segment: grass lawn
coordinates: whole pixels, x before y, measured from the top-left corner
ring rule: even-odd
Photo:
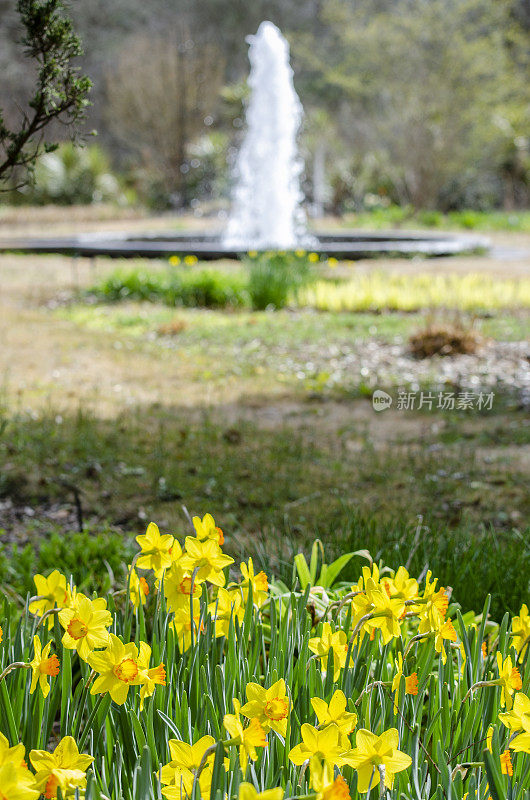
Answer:
[[[186,533],[185,505],[192,514],[210,511],[227,534],[228,549],[235,555],[252,550],[268,570],[284,576],[291,555],[319,535],[330,558],[345,550],[366,548],[391,564],[408,562],[416,574],[428,564],[466,608],[477,608],[487,591],[493,591],[493,612],[516,611],[527,596],[530,559],[527,492],[529,439],[521,391],[524,354],[517,349],[527,335],[529,318],[522,293],[512,289],[525,275],[487,257],[371,264],[377,275],[393,274],[402,287],[418,286],[420,274],[446,275],[464,298],[470,294],[468,273],[482,269],[506,294],[486,312],[455,311],[455,306],[416,310],[327,312],[306,308],[267,312],[172,308],[156,303],[81,302],[79,294],[96,281],[87,261],[79,263],[74,274],[68,258],[1,256],[1,371],[3,378],[3,428],[0,443],[0,524],[3,528],[0,577],[22,596],[29,590],[33,572],[61,563],[81,582],[110,587],[123,570],[122,536],[129,542],[152,519],[174,533]],[[418,389],[441,384],[457,391],[469,376],[485,381],[499,371],[494,407],[488,412],[457,412],[373,411],[369,397],[376,386],[395,391],[404,385]],[[406,354],[408,336],[430,322],[452,320],[456,315],[483,337],[483,355],[418,362]],[[117,267],[100,260],[97,280]],[[333,274],[351,281],[351,268],[342,264]],[[150,271],[165,270],[165,266],[149,264]]]

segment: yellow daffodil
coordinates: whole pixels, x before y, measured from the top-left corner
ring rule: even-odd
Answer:
[[[508,712],[500,713],[499,718],[503,724],[513,732],[517,733],[522,732],[530,734],[530,700],[527,695],[522,692],[518,692],[515,695],[512,710]]]
[[[512,620],[512,627],[513,645],[520,657],[522,659],[530,643],[530,616],[527,604],[523,604],[518,616],[514,616]]]
[[[268,581],[267,576],[264,571],[260,571],[259,573],[255,574],[252,558],[248,558],[248,564],[241,562],[240,567],[243,580],[240,584],[244,601],[247,604],[249,595],[249,587],[252,586],[252,597],[254,605],[260,608],[268,598]]]
[[[365,729],[360,729],[356,735],[356,746],[350,753],[345,756],[345,762],[356,769],[358,777],[357,790],[361,793],[367,792],[369,787],[373,790],[380,782],[380,767],[384,767],[384,783],[388,790],[392,788],[395,774],[410,767],[412,758],[398,749],[399,737],[397,729],[391,728],[379,736]]]
[[[27,770],[20,770],[13,762],[9,761],[0,766],[0,797],[4,800],[38,800],[41,794],[35,787],[35,783],[34,776]]]
[[[331,258],[328,258],[327,263],[330,268],[334,268],[337,267],[338,263],[339,263],[337,259],[333,257],[329,257]]]
[[[241,709],[241,714],[251,719],[258,719],[265,731],[271,729],[285,737],[290,708],[290,704],[284,679],[280,679],[266,690],[257,683],[248,683],[246,687],[247,702]]]
[[[310,263],[315,263],[319,262],[320,258],[318,254],[314,252],[310,252],[308,255],[308,259]]]
[[[211,539],[216,542],[219,546],[222,546],[224,542],[224,537],[223,532],[220,528],[216,526],[215,521],[211,514],[207,513],[202,519],[196,515],[191,519],[196,532],[196,538],[202,541],[206,539]]]
[[[312,780],[321,780],[322,772],[325,767],[332,776],[334,766],[341,766],[345,763],[344,758],[345,751],[340,741],[339,729],[334,723],[321,730],[306,723],[301,726],[302,742],[291,749],[289,753],[289,758],[294,765],[301,766],[304,762],[309,761]]]
[[[25,753],[24,745],[20,743],[11,747],[8,740],[0,731],[0,766],[9,762],[19,766],[21,769],[25,769],[24,765]]]
[[[165,573],[164,580],[164,593],[168,609],[171,613],[181,609],[187,610],[189,615],[190,603],[190,595],[193,589],[193,594],[194,598],[199,597],[202,591],[200,584],[196,581],[192,584],[192,577],[190,573],[182,568],[178,562],[173,564],[169,570]]]
[[[198,257],[194,255],[190,254],[191,255],[186,255],[184,258],[184,263],[188,266],[192,266],[198,263]]]
[[[395,662],[397,671],[393,679],[391,688],[394,693],[395,691],[393,708],[394,714],[397,714],[399,702],[399,690],[401,678],[403,675],[403,658],[401,653],[398,653],[397,661]],[[417,695],[418,691],[418,680],[417,673],[415,672],[408,676],[405,677],[405,694]]]
[[[500,754],[501,773],[509,776],[513,776],[513,768],[512,764],[509,750],[505,750],[504,752]]]
[[[444,622],[443,621],[439,628],[435,630],[435,648],[436,652],[441,654],[443,664],[446,664],[446,653],[444,645],[444,641],[450,641],[455,642],[457,639],[457,635],[452,622],[449,620]]]
[[[486,746],[489,752],[492,753],[493,751],[492,747],[493,733],[494,729],[492,725],[490,725],[487,730],[486,737]]]
[[[67,586],[66,577],[56,569],[47,578],[40,574],[36,574],[34,578],[37,594],[37,599],[30,603],[29,608],[29,612],[40,617],[56,607],[60,608],[64,606],[67,599]],[[48,626],[51,630],[53,626],[53,615],[49,615]]]
[[[179,562],[182,568],[192,573],[197,570],[195,580],[199,583],[207,581],[221,587],[225,585],[225,577],[222,569],[234,563],[234,559],[224,554],[217,543],[210,539],[201,541],[193,537],[187,537],[185,541],[185,552]]]
[[[316,800],[351,800],[351,797],[348,785],[340,773],[334,780],[332,779],[324,784],[317,779],[317,785],[313,782],[314,787],[317,791]]]
[[[192,639],[192,625],[189,604],[188,607],[183,606],[175,611],[174,618],[170,624],[176,634],[179,647],[181,652],[186,652],[191,645]],[[197,641],[198,635],[202,632],[204,627],[200,620],[200,603],[198,599],[194,597],[193,602],[193,611],[194,615],[193,622],[193,641]]]
[[[322,632],[320,637],[314,637],[310,639],[308,644],[310,651],[317,655],[321,662],[322,673],[326,675],[326,669],[329,652],[333,650],[334,677],[334,681],[338,680],[340,674],[340,670],[345,666],[348,648],[348,642],[345,632],[341,630],[334,632],[332,631],[331,624],[326,622],[323,626]]]
[[[337,727],[341,736],[341,742],[344,747],[349,747],[349,741],[347,738],[353,731],[357,722],[357,714],[346,711],[347,705],[347,700],[345,694],[340,690],[336,690],[330,700],[329,704],[322,699],[317,697],[311,698],[311,704],[317,717],[320,729],[332,724]]]
[[[501,705],[506,707],[509,712],[512,707],[512,696],[515,691],[519,691],[522,687],[522,680],[518,669],[513,664],[510,655],[503,661],[501,653],[497,651],[497,665],[499,673],[499,679],[495,682],[501,686]]]
[[[149,592],[149,585],[147,581],[143,576],[139,576],[136,570],[129,565],[128,569],[129,569],[128,579],[129,583],[129,598],[134,608],[138,609],[140,605],[145,605]]]
[[[419,633],[426,633],[439,630],[443,624],[448,607],[449,598],[444,588],[436,589],[437,579],[431,580],[432,573],[428,571],[426,577],[426,585],[422,596],[421,596],[418,610],[420,615]]]
[[[410,577],[408,571],[401,565],[392,578],[386,576],[381,578],[381,583],[386,590],[389,596],[399,598],[405,601],[409,601],[417,598],[419,594],[419,586],[417,580]]]
[[[134,643],[123,644],[114,634],[110,634],[108,647],[103,651],[90,653],[87,659],[88,663],[98,675],[91,688],[92,695],[108,692],[115,703],[122,705],[126,700],[130,686],[139,685],[143,682],[138,665],[138,650]]]
[[[244,782],[240,784],[239,789],[238,800],[283,800],[284,796],[284,790],[280,787],[269,789],[259,793],[252,784]]]
[[[169,262],[171,266],[178,266],[181,262],[181,258],[177,255],[173,255],[169,257]]]
[[[239,754],[240,766],[243,773],[245,772],[249,759],[256,762],[258,755],[257,748],[263,748],[267,746],[266,732],[263,727],[257,719],[252,719],[247,727],[244,728],[240,717],[241,706],[240,702],[235,697],[233,700],[234,710],[235,714],[225,714],[223,721],[223,725],[233,740],[235,745],[239,747]]]
[[[33,659],[30,663],[32,671],[32,677],[30,690],[30,694],[33,694],[38,684],[45,699],[48,695],[50,690],[50,686],[48,682],[48,676],[54,677],[58,675],[60,666],[58,658],[55,654],[50,656],[50,650],[52,645],[51,641],[47,643],[43,650],[38,634],[33,638],[34,650],[34,655]]]
[[[105,648],[109,641],[109,634],[107,629],[112,625],[112,616],[106,607],[106,602],[105,598],[88,599],[84,594],[78,593],[73,607],[64,609],[59,612],[59,622],[65,630],[62,640],[63,646],[67,649],[75,649],[81,658],[86,661],[89,653],[98,648]]]
[[[370,631],[380,630],[383,644],[386,645],[391,639],[399,636],[401,631],[400,624],[400,619],[404,612],[405,607],[403,598],[398,597],[390,597],[385,589],[376,583],[371,579],[369,579],[366,586],[366,598],[371,605],[367,613],[371,613],[375,616],[371,619],[366,620],[365,627]]]
[[[530,755],[530,733],[523,732],[516,735],[510,742],[509,747],[516,752],[522,752]]]
[[[244,616],[244,610],[242,607],[242,599],[240,593],[231,592],[223,588],[219,588],[216,601],[211,603],[208,607],[209,612],[215,621],[215,634],[217,638],[223,636],[228,637],[231,620],[237,618],[241,624]]]
[[[140,642],[139,653],[137,661],[137,665],[139,670],[139,677],[141,681],[140,698],[140,711],[143,711],[144,702],[145,698],[153,695],[156,685],[166,685],[166,675],[165,668],[163,663],[156,667],[150,668],[149,665],[151,657],[151,648],[146,642]]]
[[[29,757],[32,765],[35,770],[35,785],[46,798],[56,798],[60,786],[63,798],[74,797],[77,789],[82,790],[86,787],[86,771],[94,760],[92,756],[79,753],[78,747],[74,739],[69,735],[62,739],[53,752],[41,750],[31,750]]]
[[[170,762],[161,768],[161,783],[169,788],[162,790],[163,795],[170,800],[184,800],[186,796],[191,796],[193,784],[198,769],[207,750],[216,743],[212,736],[204,736],[193,745],[174,739],[169,740]],[[199,779],[199,787],[203,796],[208,798],[211,782],[214,753],[208,758]]]
[[[157,525],[151,522],[148,526],[145,534],[137,536],[136,540],[141,549],[141,555],[137,558],[136,566],[141,569],[152,569],[157,577],[160,577],[164,570],[170,567],[172,560],[171,550],[175,541],[173,536],[168,534],[161,535]]]

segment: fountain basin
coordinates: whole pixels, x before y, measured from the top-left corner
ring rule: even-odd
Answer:
[[[162,233],[150,233],[136,234],[113,232],[86,234],[70,237],[42,238],[16,238],[0,240],[0,252],[51,253],[87,257],[104,256],[118,258],[132,258],[136,257],[165,259],[172,255],[194,255],[200,260],[238,259],[247,255],[248,249],[224,245],[221,234]],[[350,230],[333,233],[317,233],[309,249],[323,257],[333,257],[339,260],[350,260],[364,258],[401,257],[423,256],[428,257],[456,255],[488,250],[489,242],[487,238],[464,234],[434,234],[421,232],[391,231],[371,232]]]

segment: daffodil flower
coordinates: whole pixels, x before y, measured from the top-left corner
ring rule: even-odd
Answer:
[[[512,696],[515,691],[519,691],[522,687],[522,680],[518,669],[513,664],[510,655],[503,662],[502,654],[497,651],[497,665],[499,673],[499,677],[496,684],[501,686],[501,705],[506,707],[509,712],[512,707]]]
[[[59,622],[65,630],[62,640],[63,646],[67,649],[76,649],[81,659],[86,661],[89,653],[98,648],[105,648],[109,641],[109,634],[107,629],[112,625],[112,614],[107,610],[105,598],[88,599],[84,594],[78,593],[73,607],[66,608],[59,612]]]
[[[396,673],[393,679],[391,688],[394,693],[395,691],[393,709],[394,715],[398,713],[399,699],[399,690],[401,678],[403,675],[403,657],[401,653],[398,653],[396,664]],[[415,672],[408,676],[405,677],[405,694],[417,695],[418,691],[418,680],[417,673]]]
[[[333,724],[328,726],[321,731],[309,724],[305,723],[301,727],[302,742],[291,749],[289,753],[289,758],[293,764],[299,766],[309,760],[312,778],[315,773],[320,776],[324,767],[333,775],[333,767],[344,765],[344,748],[340,742],[340,735],[338,727]]]
[[[67,736],[62,739],[53,752],[41,750],[31,750],[29,756],[32,765],[35,770],[35,785],[47,799],[56,799],[60,787],[63,798],[74,797],[77,790],[83,790],[86,786],[86,771],[94,759],[91,755],[80,754],[75,740],[71,736]]]
[[[310,639],[308,644],[309,648],[320,660],[323,674],[326,674],[326,668],[329,652],[333,650],[334,681],[338,680],[341,669],[345,666],[348,648],[348,642],[345,632],[341,630],[334,632],[332,631],[331,624],[326,622],[323,626],[322,632],[320,637],[314,637]]]
[[[358,777],[357,784],[357,790],[361,793],[367,792],[369,788],[374,789],[380,782],[381,775],[380,770],[381,766],[384,772],[384,784],[388,789],[392,788],[395,774],[408,768],[412,761],[411,757],[398,749],[399,737],[397,729],[391,728],[379,736],[365,729],[360,729],[356,735],[356,745],[354,749],[344,756],[344,762],[356,769]]]
[[[174,612],[183,609],[189,610],[190,606],[190,594],[195,598],[200,596],[202,591],[200,584],[196,581],[192,583],[192,577],[190,572],[183,569],[179,562],[172,564],[171,568],[165,573],[164,580],[164,593],[167,605],[169,611]]]
[[[241,624],[244,616],[244,610],[242,607],[242,599],[240,593],[229,591],[223,588],[219,588],[216,600],[208,606],[208,610],[215,622],[215,634],[217,638],[223,636],[228,637],[231,620],[237,618]]]
[[[92,695],[108,692],[115,703],[122,705],[126,700],[130,686],[140,685],[143,681],[138,665],[138,649],[134,643],[123,644],[114,634],[110,634],[108,647],[103,651],[93,652],[88,655],[87,662],[98,675],[90,690]]]
[[[259,793],[252,784],[246,782],[242,782],[239,787],[238,800],[283,800],[284,796],[284,790],[280,787],[269,789]]]
[[[171,738],[168,743],[170,751],[170,761],[161,768],[161,783],[168,788],[162,789],[162,794],[169,800],[180,800],[190,796],[197,771],[207,750],[215,744],[213,736],[204,736],[193,745]],[[206,761],[205,766],[199,778],[199,787],[203,797],[208,797],[211,783],[214,753]]]
[[[42,617],[46,612],[50,611],[56,607],[60,608],[64,606],[67,599],[67,586],[66,577],[56,569],[47,578],[40,574],[34,575],[34,581],[37,592],[37,599],[30,603],[29,608],[29,612],[37,616]],[[49,628],[53,627],[53,619],[51,615],[47,623]]]
[[[512,620],[512,627],[513,645],[520,657],[522,659],[530,643],[530,616],[527,604],[523,604],[518,616],[514,616]]]
[[[151,521],[148,526],[145,534],[137,536],[136,540],[141,549],[141,554],[138,558],[136,564],[139,569],[152,569],[157,577],[160,577],[164,570],[170,567],[172,561],[171,550],[175,541],[173,536],[167,534],[161,535],[157,525]]]
[[[129,599],[135,609],[138,609],[140,605],[145,605],[149,592],[149,585],[143,576],[139,576],[136,570],[129,565],[128,582],[129,580]]]
[[[241,714],[251,719],[257,719],[266,731],[270,729],[285,737],[287,728],[287,721],[290,709],[290,704],[284,679],[280,679],[266,690],[257,683],[248,683],[246,687],[247,702],[241,709]]]
[[[332,724],[337,727],[341,736],[341,742],[345,747],[349,747],[349,741],[347,738],[353,731],[357,722],[357,714],[355,713],[346,711],[347,705],[347,700],[345,694],[340,690],[336,690],[330,700],[329,705],[323,699],[316,697],[311,698],[311,704],[317,717],[320,729]]]
[[[212,515],[208,513],[202,519],[196,515],[191,519],[196,532],[196,538],[202,541],[207,539],[211,539],[216,542],[219,546],[222,546],[224,542],[224,538],[223,531],[215,523],[215,521]]]
[[[234,563],[234,559],[224,554],[217,543],[210,539],[201,541],[193,537],[187,537],[185,541],[185,551],[179,563],[182,568],[192,573],[196,572],[195,581],[199,583],[207,581],[220,587],[225,586],[225,577],[222,569]]]
[[[241,770],[244,774],[249,760],[256,761],[258,756],[257,748],[263,748],[267,746],[266,732],[260,723],[257,719],[252,719],[247,727],[243,727],[240,714],[241,706],[240,701],[233,697],[234,714],[225,714],[223,724],[233,741],[239,748],[239,757]]]
[[[1,796],[2,800],[38,800],[41,794],[35,787],[34,777],[28,770],[20,771],[13,762],[9,761],[0,766],[0,778]]]
[[[34,648],[34,656],[30,664],[32,672],[32,677],[30,689],[30,694],[33,694],[38,684],[45,699],[48,695],[51,688],[48,682],[48,676],[54,677],[58,675],[60,666],[58,658],[55,654],[50,656],[50,650],[52,645],[51,641],[47,643],[43,650],[39,636],[35,635],[33,640]]]
[[[156,667],[149,668],[151,656],[151,648],[146,642],[140,642],[139,653],[137,661],[141,683],[140,696],[140,711],[143,710],[145,698],[153,695],[156,685],[166,685],[166,674],[164,664],[162,663]]]
[[[499,718],[503,724],[513,732],[518,732],[523,731],[530,734],[530,698],[522,692],[515,694],[512,710],[509,712],[500,713]]]

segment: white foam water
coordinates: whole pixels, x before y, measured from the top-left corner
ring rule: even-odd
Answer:
[[[229,247],[256,249],[276,248],[288,249],[310,243],[306,228],[306,220],[302,206],[303,196],[300,186],[303,163],[297,149],[297,137],[304,112],[293,84],[293,71],[290,65],[288,43],[273,23],[266,21],[260,25],[256,35],[248,37],[251,69],[248,82],[251,92],[246,111],[246,134],[236,162],[235,179],[232,207],[224,237],[224,244]]]

